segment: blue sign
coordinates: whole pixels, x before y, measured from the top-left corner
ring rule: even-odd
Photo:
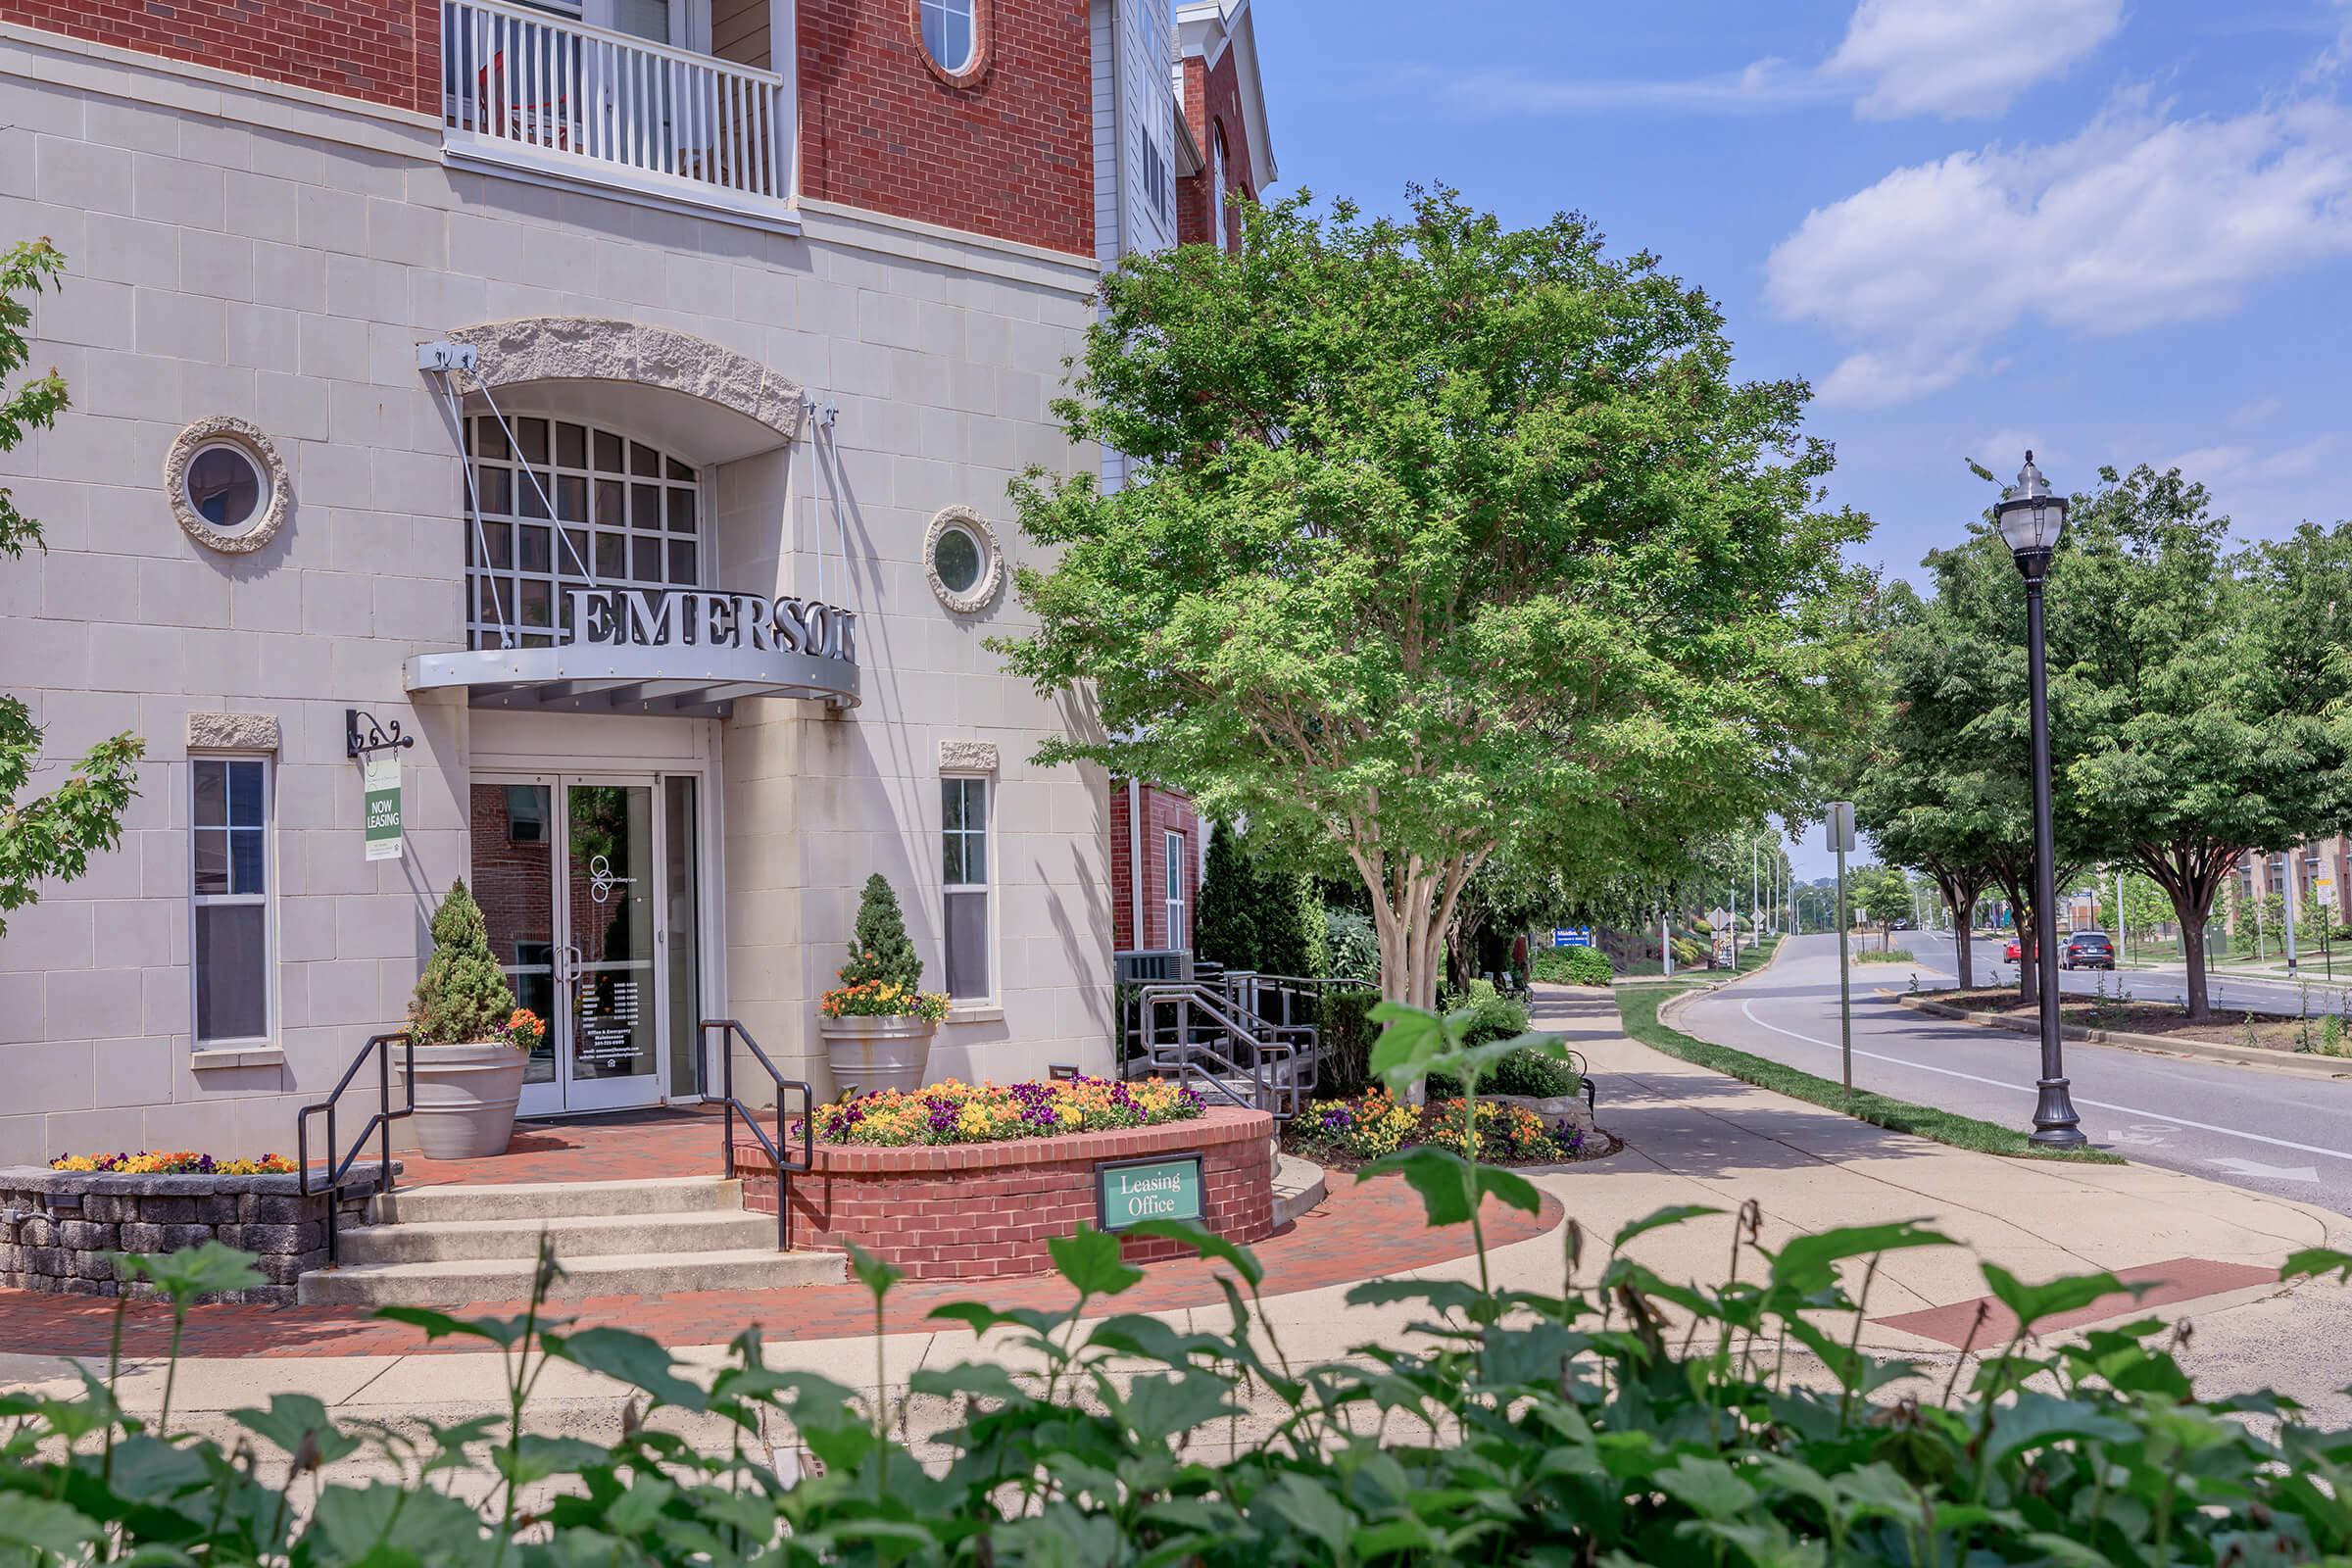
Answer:
[[[1565,928],[1554,928],[1551,933],[1551,944],[1555,949],[1593,946],[1592,928],[1588,925]]]

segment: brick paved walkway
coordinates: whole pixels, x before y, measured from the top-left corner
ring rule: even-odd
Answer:
[[[494,1185],[720,1174],[721,1107],[699,1105],[621,1112],[558,1121],[518,1123],[506,1153],[484,1159],[442,1161],[401,1153],[400,1185]],[[372,1170],[365,1155],[356,1169]],[[738,1119],[738,1139],[748,1141]]]
[[[1468,1226],[1427,1229],[1418,1198],[1396,1176],[1359,1185],[1336,1172],[1325,1203],[1253,1249],[1265,1268],[1263,1295],[1271,1297],[1411,1271],[1463,1257],[1472,1250]],[[564,1304],[561,1313],[581,1327],[602,1323],[646,1333],[671,1348],[723,1343],[755,1321],[773,1343],[857,1336],[873,1327],[871,1298],[860,1286],[850,1283],[775,1291],[599,1298]],[[419,1331],[343,1308],[220,1306],[191,1309],[181,1352],[192,1357],[369,1355],[480,1349],[478,1340],[425,1341]],[[113,1300],[0,1291],[0,1350],[103,1358],[116,1312]],[[892,1294],[890,1331],[917,1329],[930,1308],[948,1301],[979,1299],[1001,1308],[1066,1306],[1071,1290],[1055,1275],[1007,1280],[905,1284]],[[1198,1258],[1147,1264],[1147,1279],[1118,1299],[1118,1309],[1152,1311],[1218,1304],[1217,1268]],[[1547,1195],[1539,1217],[1491,1203],[1485,1220],[1490,1252],[1554,1230],[1564,1220],[1560,1204]],[[146,1356],[165,1354],[171,1342],[169,1313],[144,1304],[130,1308],[125,1318],[124,1354]],[[559,1161],[580,1157],[559,1139],[548,1148],[525,1151],[526,1158]],[[456,1310],[462,1315],[519,1311],[511,1303],[479,1303]]]

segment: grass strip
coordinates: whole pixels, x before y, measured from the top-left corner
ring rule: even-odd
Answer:
[[[1626,1031],[1634,1039],[1673,1056],[1762,1088],[1894,1131],[1919,1136],[1953,1147],[2003,1156],[2108,1164],[2126,1163],[2120,1156],[2099,1150],[2052,1151],[2034,1145],[2023,1132],[1963,1115],[1864,1091],[1847,1094],[1839,1084],[1764,1057],[1704,1042],[1659,1023],[1658,1007],[1681,988],[1652,987],[1617,993]]]

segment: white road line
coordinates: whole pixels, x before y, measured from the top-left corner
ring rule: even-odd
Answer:
[[[2169,1113],[2075,1097],[2075,1103],[2192,1128],[2239,1139],[2341,1160],[2352,1159],[2352,1154],[2340,1150],[2320,1147],[2197,1121]],[[1856,1049],[1853,1055],[2033,1096],[2036,1092],[2031,1087]],[[1839,1049],[1837,1043],[1825,1041],[1769,1023],[1754,1012],[1752,1002],[1742,1001],[1741,1011],[1754,1025],[1835,1052]]]

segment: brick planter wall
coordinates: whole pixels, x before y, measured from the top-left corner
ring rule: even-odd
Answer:
[[[301,1196],[298,1175],[132,1175],[20,1166],[0,1168],[0,1286],[51,1294],[105,1296],[153,1294],[151,1285],[120,1280],[116,1258],[122,1251],[168,1253],[216,1241],[259,1255],[256,1265],[270,1283],[247,1292],[215,1294],[202,1299],[293,1304],[300,1273],[326,1265],[329,1198]],[[338,1204],[347,1224],[356,1221],[373,1186],[354,1181]]]
[[[1096,1163],[1200,1152],[1204,1226],[1238,1244],[1259,1241],[1272,1230],[1273,1118],[1266,1112],[1216,1106],[1195,1120],[1139,1129],[966,1145],[896,1147],[816,1145],[814,1171],[793,1176],[793,1245],[839,1248],[852,1241],[917,1279],[979,1278],[1043,1272],[1053,1267],[1046,1244],[1097,1219]],[[756,1142],[745,1140],[735,1151],[748,1208],[775,1214],[778,1185],[773,1168]],[[1160,1238],[1125,1238],[1121,1251],[1131,1262],[1185,1255],[1190,1250]]]

